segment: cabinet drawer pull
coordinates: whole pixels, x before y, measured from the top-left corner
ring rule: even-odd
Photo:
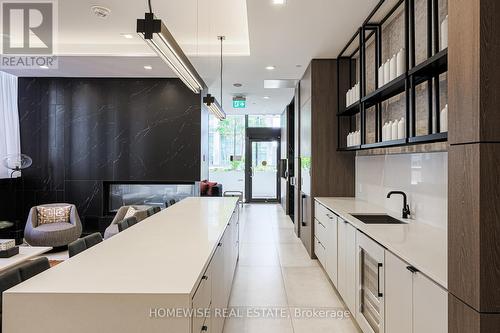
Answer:
[[[335,219],[334,218],[331,214],[327,213],[326,212],[326,216],[331,220]]]
[[[208,331],[208,326],[204,325],[203,327],[202,325],[201,331]]]
[[[202,278],[202,280],[208,280],[208,276],[207,275],[203,275]]]
[[[378,296],[379,298],[383,297],[383,293],[380,290],[380,270],[383,266],[383,264],[382,263],[378,263],[377,272],[377,290]]]
[[[406,268],[413,274],[415,274],[419,272],[419,270],[412,266],[407,266]]]

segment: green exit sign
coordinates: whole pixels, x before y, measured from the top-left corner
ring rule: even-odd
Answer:
[[[237,109],[241,109],[246,108],[246,100],[242,99],[233,99],[233,108]]]

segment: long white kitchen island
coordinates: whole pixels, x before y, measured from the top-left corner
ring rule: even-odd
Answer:
[[[153,332],[197,333],[203,331],[222,333],[223,317],[213,315],[214,310],[227,306],[238,255],[239,231],[237,198],[187,198],[86,251],[27,281],[5,292],[3,298],[3,332],[85,333],[90,332],[122,333]],[[208,312],[213,313],[207,318]]]

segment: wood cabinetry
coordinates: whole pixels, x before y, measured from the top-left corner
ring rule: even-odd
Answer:
[[[385,333],[398,333],[402,332],[415,333],[444,333],[448,332],[448,295],[447,291],[443,289],[411,266],[386,250],[385,255],[385,308],[386,318]]]
[[[295,168],[297,180],[296,191],[296,209],[295,220],[296,230],[310,255],[314,257],[314,196],[354,196],[354,154],[337,152],[338,129],[336,113],[338,107],[337,86],[337,61],[332,59],[316,59],[312,60],[298,86],[295,98],[297,105],[295,126],[296,152]]]
[[[497,64],[500,47],[498,40],[500,29],[497,18],[500,14],[500,3],[495,0],[456,0],[449,3],[449,79],[448,84],[450,113],[449,118],[449,140],[451,145],[449,154],[448,247],[448,268],[450,300],[450,332],[464,332],[473,333],[498,331],[500,316],[500,249],[498,240],[500,236],[500,210],[498,205],[500,172],[500,132],[498,128],[500,124],[500,113],[498,112],[500,68]]]

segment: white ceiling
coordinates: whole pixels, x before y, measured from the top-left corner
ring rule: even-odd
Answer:
[[[264,89],[264,79],[299,79],[312,58],[334,58],[379,0],[288,0],[285,6],[273,5],[271,0],[152,0],[153,10],[158,18],[162,19],[189,57],[215,96],[220,94],[218,45],[217,35],[225,35],[224,50],[224,108],[227,114],[251,113],[256,114],[280,114],[292,98],[294,89]],[[141,77],[172,77],[172,71],[134,34],[136,18],[142,18],[147,8],[147,0],[59,0],[58,44],[59,70],[9,71],[14,74],[22,76]],[[108,19],[99,19],[92,14],[90,7],[95,4],[110,8],[112,12]],[[241,111],[232,109],[231,98],[236,95],[247,95],[247,110]],[[134,35],[134,39],[125,39],[120,35],[127,33]],[[276,66],[275,70],[269,71],[264,68],[270,65]],[[154,70],[146,71],[144,65],[152,65]],[[235,88],[232,83],[242,83],[242,88]]]

